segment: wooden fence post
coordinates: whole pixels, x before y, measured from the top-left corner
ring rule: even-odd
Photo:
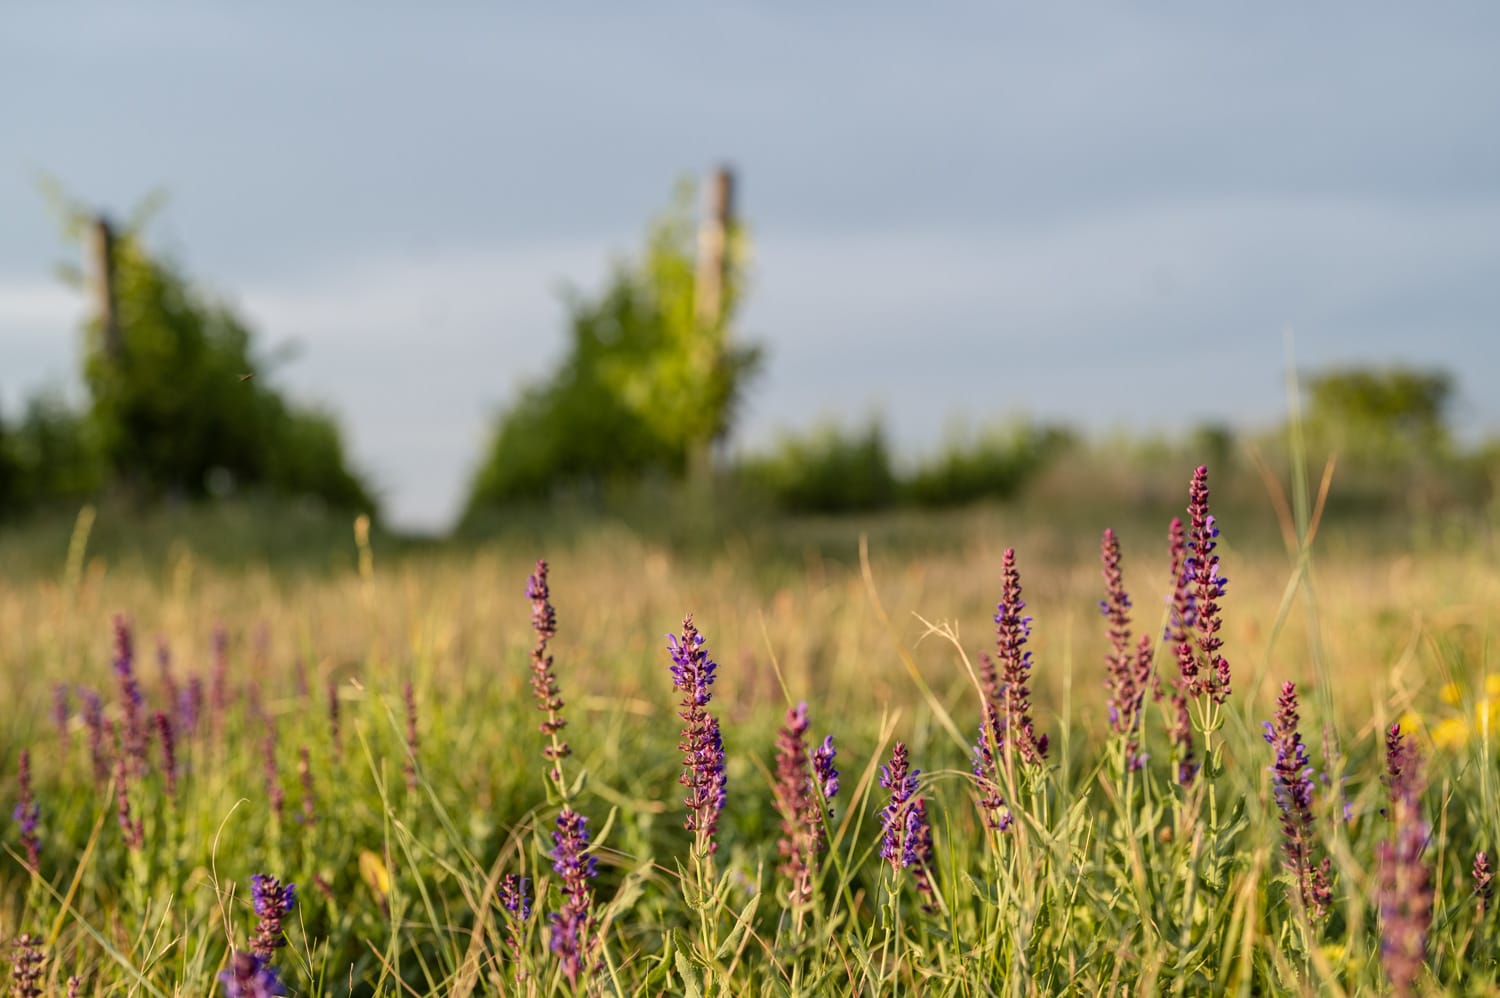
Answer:
[[[110,360],[117,363],[123,355],[123,346],[116,305],[115,271],[114,262],[115,235],[109,220],[102,214],[93,218],[88,225],[85,244],[94,314],[100,324],[103,349]]]
[[[725,285],[729,275],[728,240],[733,221],[735,180],[732,168],[724,164],[715,170],[709,180],[704,214],[699,227],[697,264],[695,282],[695,313],[700,326],[716,330],[725,320]]]

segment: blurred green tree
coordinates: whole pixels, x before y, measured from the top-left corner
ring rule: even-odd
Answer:
[[[523,388],[516,402],[500,416],[484,460],[472,481],[468,512],[519,500],[542,500],[560,491],[595,491],[610,484],[656,474],[679,478],[709,446],[729,435],[737,409],[762,360],[760,347],[730,342],[727,320],[743,289],[745,244],[741,233],[731,230],[728,240],[720,315],[709,322],[700,317],[695,298],[695,186],[683,181],[668,209],[651,224],[642,258],[618,262],[604,291],[595,299],[574,291],[567,294],[569,347],[553,375]]]
[[[90,398],[79,439],[94,448],[110,482],[138,498],[219,496],[244,488],[290,497],[314,497],[336,507],[374,510],[372,492],[350,467],[338,428],[327,414],[289,404],[270,383],[252,348],[252,332],[229,307],[199,292],[174,265],[148,252],[139,234],[155,205],[149,202],[122,230],[106,229],[96,267],[107,268],[113,324],[96,315],[86,328],[83,374]],[[47,449],[68,438],[60,411],[45,405],[34,413],[32,438],[36,461],[67,460]],[[103,224],[53,189],[51,193],[69,235],[78,241]],[[69,470],[68,489],[88,483],[88,475]],[[39,463],[30,475],[45,475]]]
[[[1306,421],[1309,431],[1319,442],[1351,460],[1376,464],[1394,464],[1444,460],[1452,455],[1454,443],[1448,422],[1448,411],[1453,395],[1454,381],[1448,372],[1396,367],[1382,369],[1354,367],[1328,370],[1305,379],[1307,406]]]

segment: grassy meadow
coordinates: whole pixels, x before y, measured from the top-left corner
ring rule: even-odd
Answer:
[[[1493,636],[1500,591],[1496,536],[1486,517],[1418,524],[1399,517],[1316,515],[1314,496],[1218,507],[1223,649],[1231,684],[1184,696],[1190,730],[1173,732],[1177,675],[1168,520],[1188,516],[1188,467],[1177,499],[1097,511],[1044,502],[950,513],[733,525],[713,519],[671,531],[534,523],[459,546],[357,540],[349,524],[308,520],[237,567],[216,554],[230,528],[218,522],[100,520],[69,542],[70,521],[0,536],[0,742],[4,763],[0,928],[11,994],[267,995],[672,994],[1500,994],[1500,924],[1475,860],[1499,845],[1500,662]],[[1118,534],[1133,636],[1147,635],[1157,679],[1138,682],[1140,750],[1111,711],[1099,538],[1107,526]],[[678,691],[668,641],[690,613],[717,668],[712,685],[679,638]],[[1006,549],[1014,549],[1025,608],[1010,607],[1010,646],[996,647]],[[537,659],[542,600],[527,597],[537,558],[545,558],[557,629]],[[1274,746],[1263,735],[1288,681],[1299,699],[1296,743],[1284,698]],[[832,797],[814,749],[832,734],[839,781]],[[807,731],[786,731],[789,707],[806,702]],[[1181,738],[1193,745],[1195,775],[1183,785]],[[1205,630],[1191,620],[1185,644],[1201,657]],[[696,830],[686,829],[688,793],[698,798]],[[998,657],[999,680],[987,679],[983,653]],[[902,778],[897,743],[920,776]],[[543,750],[561,740],[572,750],[553,762]]]

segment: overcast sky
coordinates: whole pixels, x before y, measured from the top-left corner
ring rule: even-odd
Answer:
[[[1097,428],[1167,429],[1209,419],[1264,426],[1283,412],[1287,328],[1300,365],[1401,362],[1443,367],[1460,375],[1460,417],[1471,432],[1500,425],[1500,4],[1028,4],[859,4],[859,15],[808,12],[803,5],[572,5],[570,13],[462,4],[8,4],[0,12],[0,398],[10,413],[31,390],[75,384],[82,301],[53,276],[56,263],[74,258],[36,189],[37,175],[54,174],[75,196],[122,215],[157,187],[170,196],[148,239],[253,320],[263,351],[294,342],[300,353],[270,379],[337,413],[398,523],[436,527],[452,517],[497,409],[557,357],[564,341],[560,286],[598,287],[612,256],[632,251],[678,177],[726,159],[738,166],[756,262],[741,331],[769,347],[738,441],[751,447],[827,415],[859,420],[877,409],[908,452],[936,444],[955,414],[977,423],[1020,413]]]

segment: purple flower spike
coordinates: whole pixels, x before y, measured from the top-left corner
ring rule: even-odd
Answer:
[[[507,874],[502,879],[499,889],[499,899],[502,907],[519,921],[523,922],[529,919],[531,914],[531,900],[529,892],[529,882],[527,878],[514,874]]]
[[[1188,641],[1189,630],[1195,617],[1193,599],[1186,567],[1188,546],[1182,519],[1174,518],[1169,526],[1169,547],[1173,589],[1169,602],[1170,612],[1164,635],[1165,642],[1177,653]],[[1199,768],[1194,753],[1192,724],[1188,706],[1189,688],[1179,663],[1179,669],[1173,680],[1173,689],[1170,698],[1170,720],[1167,732],[1177,764],[1177,782],[1185,788],[1193,783]]]
[[[340,719],[340,704],[337,683],[331,679],[327,682],[326,691],[330,737],[335,757],[342,759],[342,745]]]
[[[129,624],[123,615],[116,615],[113,622],[114,636],[114,670],[117,676],[123,719],[123,751],[129,759],[132,775],[140,775],[147,770],[146,752],[147,734],[142,714],[143,699],[134,670],[134,655],[133,640]]]
[[[532,603],[531,623],[537,638],[531,657],[531,672],[530,681],[537,708],[546,714],[546,718],[539,726],[541,733],[548,737],[549,743],[543,748],[543,755],[552,765],[550,776],[555,783],[562,780],[559,761],[571,755],[571,747],[560,735],[567,723],[561,712],[566,703],[561,696],[554,668],[554,660],[548,649],[550,640],[558,633],[556,611],[550,603],[550,590],[548,584],[548,563],[544,560],[537,560],[535,573],[528,578],[526,596]]]
[[[229,967],[217,976],[224,989],[225,998],[279,998],[286,995],[286,989],[277,972],[264,958],[253,953],[236,951],[231,957]]]
[[[412,680],[407,680],[404,685],[403,696],[406,714],[406,740],[407,754],[404,766],[404,772],[408,793],[416,794],[419,784],[419,779],[416,758],[419,745],[418,738],[418,718],[416,698]]]
[[[529,882],[527,878],[514,874],[506,874],[501,880],[498,891],[498,899],[502,907],[509,915],[508,944],[516,965],[515,980],[519,982],[526,980],[526,970],[521,966],[523,935],[522,925],[530,918],[532,910]]]
[[[40,810],[34,797],[31,782],[30,754],[28,749],[23,749],[19,752],[17,775],[18,801],[12,816],[19,826],[21,842],[26,852],[28,866],[35,871],[39,866],[40,840],[38,834]]]
[[[41,937],[27,933],[21,933],[14,940],[9,994],[18,998],[40,998],[46,993],[43,989],[46,959]]]
[[[684,802],[688,812],[685,828],[695,832],[699,848],[711,854],[717,850],[716,835],[719,817],[727,801],[727,784],[724,749],[718,719],[707,710],[717,666],[706,650],[704,639],[689,616],[684,619],[681,637],[668,635],[668,647],[672,661],[670,669],[675,689],[682,695],[679,716],[684,723],[679,749],[683,752],[684,763],[679,782],[690,791]]]
[[[275,876],[259,873],[252,876],[252,901],[255,912],[259,919],[256,936],[252,942],[252,952],[267,962],[277,949],[286,945],[283,922],[295,906],[295,885],[290,883],[283,885]]]
[[[125,756],[123,752],[117,755],[115,769],[117,818],[121,828],[126,848],[132,852],[138,852],[144,845],[144,829],[142,819],[133,814],[129,796],[129,776]]]
[[[1422,816],[1420,799],[1423,788],[1420,756],[1416,746],[1393,725],[1387,734],[1387,764],[1392,796],[1391,804],[1392,838],[1376,845],[1379,868],[1378,897],[1381,925],[1381,960],[1394,993],[1403,997],[1415,993],[1415,984],[1426,958],[1427,935],[1432,919],[1434,893],[1431,868],[1422,858],[1430,831]]]
[[[817,798],[830,801],[838,789],[838,773],[832,764],[836,753],[830,735],[813,751],[810,765],[806,746],[807,704],[800,703],[789,710],[777,740],[775,802],[781,817],[781,835],[777,848],[783,860],[777,871],[789,881],[788,898],[793,906],[811,901],[819,856],[825,847],[824,817]]]
[[[1048,745],[1047,735],[1036,735],[1031,715],[1029,682],[1032,664],[1031,652],[1025,649],[1033,619],[1023,613],[1025,607],[1014,548],[1004,551],[1002,567],[1002,598],[994,618],[997,630],[997,651],[1001,695],[998,703],[1005,737],[998,747],[1012,746],[1024,763],[1038,764],[1046,757]]]
[[[930,824],[927,815],[925,798],[917,797],[919,770],[909,769],[908,751],[904,743],[896,741],[890,763],[881,769],[880,786],[890,791],[889,801],[881,813],[883,835],[880,855],[890,863],[893,871],[911,870],[918,891],[924,896],[923,909],[933,910],[936,894],[931,874],[934,853]]]
[[[1001,831],[1008,830],[1012,823],[1012,817],[1006,806],[1002,790],[1006,783],[1006,775],[1000,750],[1004,736],[1000,711],[994,702],[987,702],[984,707],[977,741],[973,749],[972,771],[980,794],[979,805],[986,824],[990,828]]]
[[[171,720],[165,712],[158,711],[154,715],[153,720],[162,752],[162,762],[168,798],[175,802],[177,793],[178,767],[176,752],[176,741]]]
[[[1190,526],[1188,547],[1191,553],[1183,561],[1184,584],[1192,587],[1192,637],[1185,634],[1177,649],[1179,668],[1185,691],[1190,696],[1206,695],[1216,704],[1223,704],[1231,692],[1229,663],[1220,652],[1223,642],[1218,633],[1222,625],[1218,600],[1223,598],[1228,580],[1220,574],[1220,558],[1214,553],[1219,532],[1208,505],[1207,467],[1199,466],[1195,471],[1190,488],[1189,514]]]
[[[1325,855],[1320,862],[1315,859],[1312,809],[1314,781],[1305,746],[1298,730],[1298,700],[1294,683],[1286,682],[1282,688],[1274,721],[1266,722],[1264,738],[1275,750],[1275,761],[1269,769],[1273,777],[1273,791],[1282,815],[1283,846],[1287,868],[1297,880],[1302,906],[1312,920],[1319,921],[1325,917],[1332,903],[1330,880],[1330,859]]]
[[[277,755],[278,732],[275,719],[269,712],[262,712],[262,719],[264,727],[261,745],[264,783],[267,799],[278,824],[284,819],[285,791],[281,781]]]
[[[94,777],[97,784],[102,785],[109,778],[111,765],[105,738],[102,701],[99,695],[93,690],[85,689],[80,691],[83,718],[88,734],[88,741]]]
[[[552,936],[550,946],[563,974],[574,988],[591,972],[595,945],[591,880],[597,875],[595,860],[590,852],[586,818],[565,806],[558,816],[554,833],[553,868],[560,878],[563,904],[560,910],[552,915]]]
[[[916,861],[915,844],[909,841],[908,831],[911,803],[919,785],[920,770],[910,770],[908,750],[902,741],[896,741],[889,764],[882,767],[879,782],[881,787],[890,791],[889,801],[881,813],[883,835],[880,856],[891,863],[892,869],[898,871],[910,866]]]
[[[1493,904],[1495,889],[1491,864],[1487,852],[1479,851],[1476,855],[1472,866],[1473,892],[1475,897],[1478,917],[1483,918]]]
[[[65,684],[60,683],[53,686],[52,719],[64,752],[71,748],[71,734],[69,728],[69,723],[71,712],[69,700],[69,687]]]
[[[1127,769],[1138,770],[1144,765],[1144,756],[1140,750],[1140,730],[1144,700],[1153,678],[1153,652],[1150,640],[1144,634],[1137,648],[1131,648],[1130,610],[1132,605],[1124,587],[1119,542],[1113,530],[1105,529],[1101,546],[1101,556],[1106,596],[1099,606],[1109,622],[1110,652],[1106,658],[1109,719],[1112,729],[1124,739]]]
[[[812,758],[814,774],[820,791],[826,801],[831,802],[840,788],[839,773],[833,764],[837,754],[834,744],[834,737],[828,734],[820,745],[814,749]]]
[[[311,826],[317,824],[317,799],[315,791],[309,748],[302,744],[299,748],[299,760],[298,771],[302,794],[300,819],[304,826]]]

